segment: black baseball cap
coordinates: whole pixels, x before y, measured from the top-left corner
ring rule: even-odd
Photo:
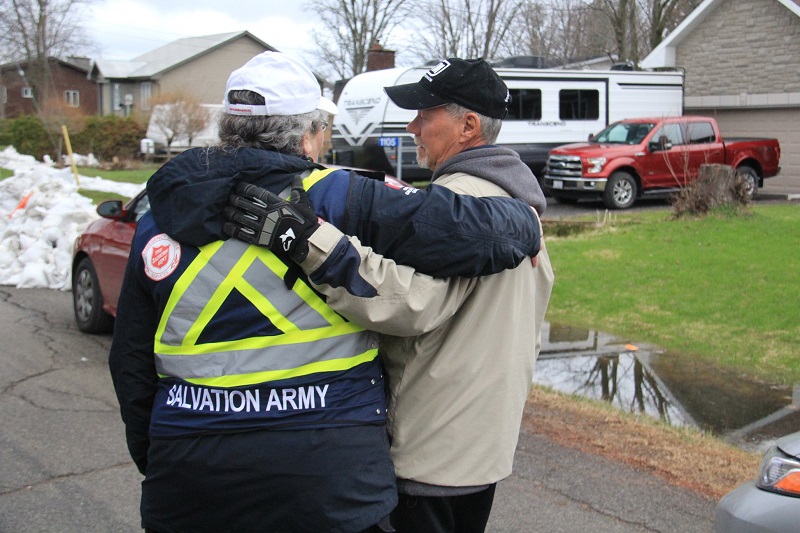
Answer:
[[[484,59],[467,60],[458,58],[449,58],[441,61],[431,69],[416,83],[384,87],[385,92],[394,103],[401,108],[417,110],[441,106],[450,103],[455,103],[477,113],[493,118],[504,119],[507,113],[507,107],[511,98],[506,84]]]

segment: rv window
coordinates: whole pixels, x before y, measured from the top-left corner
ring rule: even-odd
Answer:
[[[542,116],[542,103],[541,90],[537,89],[511,89],[509,92],[511,96],[511,102],[508,107],[508,114],[505,120],[540,120]]]
[[[599,117],[599,91],[595,90],[566,89],[559,91],[559,101],[560,119],[565,120],[597,120]]]

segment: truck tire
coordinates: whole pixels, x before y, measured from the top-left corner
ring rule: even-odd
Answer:
[[[628,173],[623,171],[613,172],[606,185],[603,195],[603,200],[606,207],[610,209],[627,209],[633,205],[638,193],[638,186],[634,177]]]
[[[754,169],[748,165],[741,165],[735,170],[745,181],[747,185],[747,193],[750,199],[752,199],[756,197],[758,190],[758,174],[755,169]]]
[[[75,270],[72,287],[74,315],[79,330],[86,333],[106,333],[111,331],[113,326],[113,318],[103,310],[103,300],[96,272],[89,258],[85,257],[78,264]]]

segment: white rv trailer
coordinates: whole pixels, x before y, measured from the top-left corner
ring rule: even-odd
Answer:
[[[585,141],[589,134],[596,133],[611,123],[624,118],[678,116],[683,114],[683,73],[673,71],[667,72],[567,70],[520,68],[494,68],[510,89],[512,100],[497,143],[515,150],[539,178],[546,163],[548,152],[553,147],[569,143]],[[359,74],[347,82],[338,98],[339,112],[334,118],[330,163],[384,171],[407,181],[429,179],[430,172],[416,165],[413,138],[406,130],[406,125],[415,117],[416,111],[402,110],[390,101],[382,87],[418,81],[429,67],[386,69]],[[398,156],[401,161],[401,169],[396,168]]]

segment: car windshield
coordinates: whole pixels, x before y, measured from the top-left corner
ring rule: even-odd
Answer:
[[[647,135],[654,127],[655,123],[642,123],[638,122],[634,123],[619,122],[611,125],[606,128],[593,137],[592,142],[597,143],[628,144],[638,144],[642,142]]]

